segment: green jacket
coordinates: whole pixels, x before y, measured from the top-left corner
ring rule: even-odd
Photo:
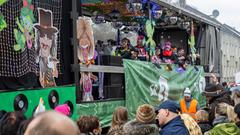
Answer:
[[[223,124],[219,124],[214,127],[214,128],[209,131],[208,135],[240,135],[240,128],[238,128],[238,126],[234,123],[221,123]]]

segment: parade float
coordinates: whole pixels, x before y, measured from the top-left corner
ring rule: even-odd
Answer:
[[[50,110],[61,104],[67,104],[71,109],[70,117],[75,120],[82,115],[95,115],[99,117],[103,127],[109,126],[112,116],[113,110],[118,106],[124,106],[128,108],[131,117],[133,117],[137,108],[140,104],[147,103],[151,104],[155,106],[167,99],[171,99],[177,101],[181,98],[184,88],[189,87],[192,92],[194,97],[198,99],[201,106],[205,106],[205,101],[201,94],[205,87],[206,66],[211,67],[213,66],[208,64],[219,64],[213,60],[204,59],[204,55],[212,52],[203,50],[201,45],[207,42],[203,37],[212,32],[205,30],[209,27],[219,27],[218,23],[195,14],[181,7],[175,7],[163,1],[147,0],[84,0],[80,1],[74,0],[72,2],[61,0],[57,1],[53,0],[25,0],[21,1],[15,0],[9,0],[1,3],[0,39],[0,79],[1,83],[0,102],[0,110],[11,111],[23,111],[27,117],[31,117],[34,113],[38,106],[39,102],[45,106],[46,110]],[[127,37],[130,41],[131,45],[138,49],[137,60],[122,59],[117,49],[121,45],[120,41]],[[168,58],[173,48],[182,48],[186,51],[185,57],[189,56],[190,59],[188,65],[181,63],[175,64]],[[161,61],[156,58],[158,48],[163,50],[164,60]],[[208,42],[205,47],[205,50],[211,48]]]

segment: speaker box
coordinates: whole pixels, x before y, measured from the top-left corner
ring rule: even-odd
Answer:
[[[118,66],[122,66],[123,61],[122,63],[122,58],[119,56],[104,55],[102,55],[102,65]]]
[[[124,85],[124,74],[114,73],[104,73],[104,85]]]
[[[77,118],[76,111],[76,103],[75,86],[64,86],[62,87],[56,87],[41,89],[28,90],[10,91],[4,91],[0,92],[0,100],[1,98],[0,105],[0,110],[9,111],[23,111],[27,117],[32,117],[33,114],[39,103],[39,100],[42,96],[46,110],[50,110],[55,108],[58,105],[66,103],[70,106],[71,110],[70,118],[75,119]]]
[[[124,98],[124,86],[122,85],[112,85],[108,86],[104,86],[104,97],[109,99],[110,98]]]

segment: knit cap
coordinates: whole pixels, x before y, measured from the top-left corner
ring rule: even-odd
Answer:
[[[155,114],[154,107],[148,104],[144,104],[140,106],[139,106],[136,113],[136,119],[138,122],[145,123],[150,123],[154,121],[156,116]]]

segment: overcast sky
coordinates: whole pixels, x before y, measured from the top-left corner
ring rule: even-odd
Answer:
[[[213,10],[215,9],[219,10],[220,14],[217,18],[221,23],[224,23],[232,27],[235,27],[239,32],[240,30],[240,0],[187,0],[187,4],[192,6],[196,8],[204,13],[208,15],[211,15]]]

